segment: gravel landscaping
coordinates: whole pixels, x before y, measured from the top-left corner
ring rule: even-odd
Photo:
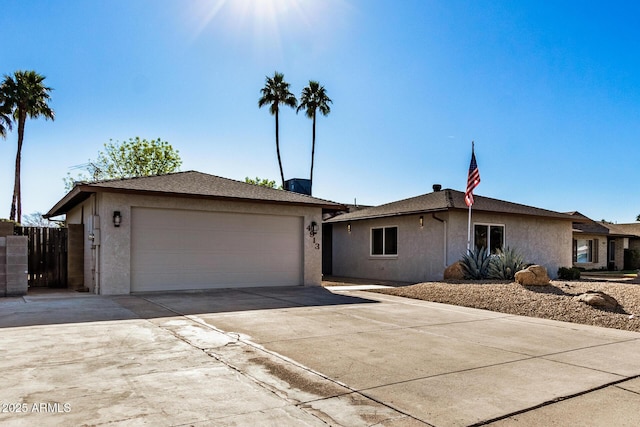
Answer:
[[[553,281],[548,286],[522,286],[517,283],[486,281],[430,282],[392,288],[372,290],[374,292],[436,302],[482,309],[511,314],[543,318],[640,332],[640,285],[622,281]],[[588,291],[601,291],[615,298],[620,303],[616,309],[610,310],[596,308],[574,300],[573,297]]]

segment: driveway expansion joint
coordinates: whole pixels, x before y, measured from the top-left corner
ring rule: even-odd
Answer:
[[[431,424],[385,402],[367,395],[354,388],[303,365],[290,358],[270,350],[259,344],[244,338],[240,334],[221,330],[205,322],[197,316],[183,313],[155,301],[140,297],[149,303],[157,305],[179,316],[219,334],[232,338],[232,341],[222,346],[209,349],[201,348],[195,345],[188,338],[184,337],[177,332],[163,325],[153,324],[157,327],[167,331],[178,339],[195,348],[202,351],[208,356],[218,361],[243,376],[249,379],[259,386],[272,393],[287,402],[295,405],[304,411],[325,423],[330,424],[322,416],[331,418],[330,414],[319,415],[317,409],[311,411],[304,407],[315,402],[319,402],[351,394],[355,394],[404,416],[429,426],[434,427]],[[274,386],[230,362],[228,358],[223,356],[219,351],[234,345],[241,349],[243,345],[252,349],[303,371],[312,376],[345,389],[345,392],[324,397],[320,396],[316,398],[300,400],[290,397],[287,391]],[[290,384],[290,387],[297,388],[296,386]]]
[[[627,377],[585,390],[565,396],[561,396],[531,407],[527,408],[487,420],[484,420],[478,423],[473,424],[467,427],[477,427],[482,426],[506,419],[542,408],[551,405],[555,404],[589,394],[590,393],[612,387],[620,388],[619,384],[635,379],[640,378],[640,374],[632,377]],[[631,391],[626,389],[622,389],[626,391]]]

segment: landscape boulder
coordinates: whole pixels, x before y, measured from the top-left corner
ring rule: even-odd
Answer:
[[[573,297],[574,300],[596,307],[610,309],[615,309],[619,305],[617,300],[609,295],[603,292],[599,291],[590,291]]]
[[[519,271],[515,273],[515,281],[521,285],[530,286],[544,286],[550,284],[550,279],[548,275],[547,271],[543,266],[537,265],[533,265],[525,269]]]
[[[464,270],[460,261],[457,261],[446,268],[444,272],[444,280],[461,280],[465,279]]]

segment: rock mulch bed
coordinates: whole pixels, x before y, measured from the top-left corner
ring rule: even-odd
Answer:
[[[457,282],[430,282],[394,288],[371,290],[375,292],[455,305],[482,309],[511,314],[550,319],[640,332],[640,284],[619,282],[581,281],[553,281],[548,286],[524,286],[514,283],[487,281],[461,281]],[[620,305],[614,309],[595,308],[572,298],[588,291],[601,291],[616,299]]]

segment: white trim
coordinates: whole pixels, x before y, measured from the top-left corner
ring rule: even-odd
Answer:
[[[488,226],[487,235],[488,246],[491,247],[490,236],[490,227],[503,227],[503,237],[502,248],[507,247],[507,237],[506,228],[505,224],[496,223],[474,222],[473,225],[473,248],[475,249],[476,245],[475,240],[475,229],[476,225]],[[485,248],[488,249],[490,248]]]

